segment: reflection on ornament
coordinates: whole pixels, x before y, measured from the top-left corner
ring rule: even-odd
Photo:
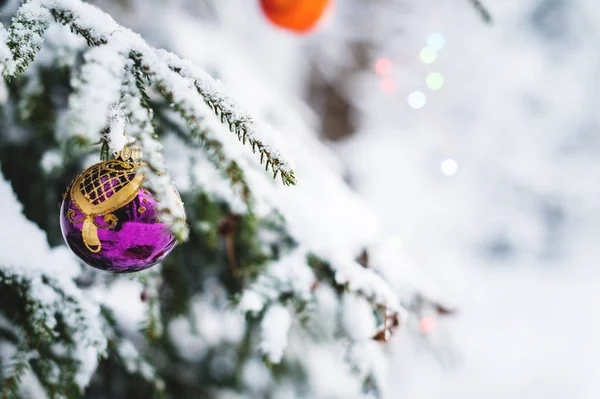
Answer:
[[[328,8],[331,8],[334,2],[333,0],[260,0],[260,4],[263,11],[267,18],[274,24],[285,29],[301,33],[306,33],[314,28],[325,13]]]
[[[157,208],[158,202],[148,190],[141,188],[145,178],[138,170],[138,163],[127,160],[117,159],[94,164],[75,178],[63,200],[61,207],[61,230],[68,247],[86,264],[99,269],[122,273],[139,271],[151,267],[166,257],[175,246],[177,242],[170,230],[160,220],[160,213]]]

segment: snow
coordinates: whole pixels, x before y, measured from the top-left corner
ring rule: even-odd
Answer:
[[[140,299],[144,287],[140,282],[132,279],[118,279],[107,286],[101,285],[92,286],[86,293],[88,297],[99,303],[106,305],[112,310],[120,326],[127,331],[133,332],[138,330],[145,320],[145,316],[147,313],[147,304]]]
[[[118,153],[127,144],[126,127],[126,119],[121,109],[114,104],[112,104],[108,113],[109,125],[109,134],[108,139],[110,151],[113,153]]]
[[[226,90],[222,83],[214,80],[211,76],[199,68],[195,66],[189,61],[181,61],[174,54],[164,51],[158,51],[158,54],[171,66],[183,70],[179,73],[185,77],[190,78],[199,92],[206,93],[206,99],[220,106],[223,114],[225,114],[234,121],[241,121],[243,130],[254,152],[254,148],[255,142],[259,152],[265,152],[267,154],[267,159],[272,159],[272,170],[287,173],[291,173],[293,169],[293,164],[289,164],[284,160],[290,157],[284,157],[280,154],[281,148],[285,148],[285,144],[279,135],[269,126],[264,124],[260,125],[245,111],[226,94]]]
[[[44,388],[29,368],[23,377],[22,382],[22,389],[28,397],[38,399],[47,399],[49,398],[45,392]]]
[[[258,314],[263,309],[265,304],[264,301],[264,297],[259,294],[258,292],[250,290],[246,290],[243,295],[238,305],[238,307],[241,311],[251,313]]]
[[[355,261],[351,260],[344,256],[338,255],[331,264],[332,268],[335,272],[335,280],[340,285],[347,285],[348,289],[352,292],[360,293],[378,305],[382,306],[391,311],[400,311],[400,304],[398,298],[389,285],[381,277],[372,270],[365,268]]]
[[[100,311],[98,306],[86,300],[70,279],[57,279],[45,276],[39,271],[24,270],[19,268],[8,266],[2,266],[3,279],[6,284],[29,285],[26,293],[28,300],[28,305],[32,320],[31,326],[38,330],[36,335],[43,335],[57,327],[57,315],[61,315],[61,321],[70,328],[73,340],[74,348],[70,356],[78,362],[74,377],[76,382],[82,390],[86,387],[97,367],[99,356],[105,354],[107,343],[106,338],[102,334],[98,316]],[[50,279],[53,286],[47,284],[43,279]],[[56,338],[58,333],[54,332]],[[68,300],[69,296],[72,302]]]
[[[63,158],[60,152],[56,150],[50,150],[45,152],[40,162],[41,166],[45,173],[50,173],[54,170],[59,168],[63,163]]]
[[[341,324],[344,326],[345,330],[349,332],[351,337],[357,339],[368,340],[376,329],[375,319],[371,307],[365,299],[354,294],[347,294],[343,296],[341,307]]]
[[[339,332],[340,324],[339,316],[340,306],[340,301],[337,294],[331,286],[323,284],[319,284],[314,291],[314,306],[311,313],[311,317],[308,321],[307,326],[307,330],[316,337],[323,339],[333,340]]]
[[[127,371],[132,374],[138,374],[147,380],[152,380],[156,378],[156,374],[154,370],[147,362],[143,361],[134,345],[128,341],[121,341],[117,349],[120,357]]]
[[[3,35],[11,43],[16,46],[21,57],[16,59],[11,56],[11,51],[5,45],[0,50],[1,57],[5,60],[3,63],[5,76],[10,76],[20,72],[27,62],[33,59],[41,47],[43,40],[43,35],[48,27],[52,18],[50,12],[42,6],[42,0],[33,0],[23,4],[13,19],[8,36],[3,31]]]
[[[0,223],[0,241],[2,245],[2,251],[0,251],[0,265],[11,265],[17,262],[19,267],[23,269],[47,273],[54,276],[69,278],[75,277],[79,272],[80,268],[68,249],[64,246],[51,249],[47,243],[45,233],[32,222],[27,220],[22,213],[22,206],[18,201],[9,184],[0,173],[0,207],[2,211],[2,223]],[[35,252],[31,248],[37,248]]]
[[[242,374],[243,381],[248,390],[253,394],[258,396],[261,392],[265,392],[272,382],[272,378],[268,368],[260,358],[251,358],[245,363]]]
[[[84,63],[79,73],[70,80],[74,91],[69,98],[69,135],[76,137],[84,137],[90,142],[98,142],[100,138],[100,132],[106,126],[111,107],[119,99],[121,86],[125,71],[125,60],[118,50],[109,45],[89,49],[84,55]],[[124,143],[119,138],[124,131],[116,131],[111,136],[110,144],[112,152],[118,152]]]
[[[222,287],[216,282],[209,279],[205,282],[205,294],[199,294],[190,300],[192,309],[190,315],[177,317],[167,327],[171,336],[176,338],[177,347],[180,356],[191,361],[197,361],[203,359],[206,353],[210,348],[224,344],[238,344],[243,338],[246,326],[242,315],[238,312],[228,308],[226,295]]]
[[[8,86],[5,80],[2,80],[0,84],[0,105],[4,105],[6,104],[8,100],[9,92]],[[0,40],[2,40],[1,37]]]
[[[79,273],[79,266],[65,246],[50,249],[44,233],[31,222],[25,219],[21,212],[22,207],[15,197],[10,186],[0,174],[0,207],[3,211],[0,227],[0,240],[2,247],[0,254],[0,267],[10,281],[22,284],[26,281],[30,284],[27,294],[33,304],[34,317],[41,325],[53,330],[57,322],[56,315],[60,314],[64,323],[72,328],[75,348],[72,356],[80,362],[74,377],[82,390],[90,380],[98,364],[98,357],[106,351],[106,339],[102,334],[98,316],[100,311],[98,305],[89,301],[75,285],[71,279]],[[65,301],[66,296],[72,298],[79,308]],[[52,287],[44,282],[47,277],[53,281]],[[33,252],[30,248],[37,248]]]
[[[9,33],[3,25],[0,25],[0,60],[2,60],[1,67],[1,72],[4,74],[7,68],[6,66],[9,61],[12,57],[12,54],[7,44],[7,40]]]
[[[314,396],[319,398],[336,397],[352,399],[357,399],[365,397],[360,393],[362,382],[358,378],[346,369],[347,366],[339,360],[340,354],[330,350],[327,346],[312,345],[305,348],[300,355],[304,357],[304,361],[311,366],[307,368],[307,376]]]
[[[238,307],[241,312],[255,314],[259,313],[270,303],[279,301],[279,296],[284,292],[294,294],[294,297],[303,301],[308,301],[312,298],[311,288],[316,279],[312,270],[307,264],[306,258],[306,250],[302,248],[297,248],[287,255],[276,261],[270,262],[265,270],[242,294]]]
[[[261,321],[261,331],[260,335],[261,339],[259,346],[262,353],[273,363],[279,363],[283,357],[284,351],[287,345],[288,334],[292,321],[292,317],[289,310],[279,304],[275,303],[268,307]]]

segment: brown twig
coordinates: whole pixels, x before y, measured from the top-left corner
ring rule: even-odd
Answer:
[[[231,214],[221,221],[218,227],[218,233],[225,238],[226,249],[228,258],[232,272],[235,275],[237,272],[237,263],[235,253],[235,235],[238,229],[239,222],[240,220],[240,216],[236,214]]]

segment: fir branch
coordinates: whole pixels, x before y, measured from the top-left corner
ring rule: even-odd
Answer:
[[[141,300],[147,303],[147,316],[142,331],[150,343],[154,343],[163,336],[164,328],[161,315],[160,301],[158,295],[159,288],[162,284],[162,280],[160,272],[155,269],[153,269],[135,276],[144,286],[141,296]]]
[[[71,78],[71,85],[73,89],[69,96],[69,105],[67,114],[68,126],[68,138],[74,137],[83,138],[91,143],[98,141],[98,135],[105,127],[109,118],[113,104],[118,102],[122,83],[125,73],[125,60],[119,53],[118,48],[110,45],[106,45],[98,47],[93,47],[83,55],[84,62],[78,73]],[[114,153],[122,148],[113,148]]]
[[[261,130],[268,130],[267,126],[259,126],[249,114],[241,110],[242,108],[231,99],[225,92],[225,88],[204,71],[194,66],[188,61],[180,59],[173,54],[163,50],[158,50],[158,54],[167,61],[172,70],[182,76],[191,80],[197,91],[222,123],[226,124],[231,132],[235,133],[238,138],[244,145],[248,142],[254,152],[258,151],[260,155],[260,163],[265,162],[266,171],[270,167],[275,177],[280,173],[283,185],[296,185],[296,180],[294,172],[278,153],[256,137]]]
[[[56,6],[50,8],[50,12],[56,21],[69,27],[72,32],[84,38],[89,46],[92,47],[103,45],[108,43],[107,37],[81,24],[70,9]]]
[[[265,170],[272,170],[274,178],[280,173],[283,185],[295,184],[294,173],[283,159],[265,141],[258,138],[268,129],[258,127],[248,114],[237,111],[237,106],[224,93],[223,88],[206,73],[174,55],[153,49],[138,35],[120,26],[109,16],[96,7],[77,0],[33,0],[21,6],[10,28],[10,33],[0,29],[0,36],[8,41],[7,49],[0,46],[0,61],[7,77],[14,76],[23,71],[34,58],[41,46],[44,32],[52,20],[69,27],[72,32],[84,38],[92,49],[88,53],[80,79],[74,81],[76,90],[70,101],[71,114],[76,122],[70,136],[83,137],[87,143],[97,142],[101,131],[106,127],[100,123],[116,112],[111,108],[106,116],[106,108],[113,105],[113,97],[103,94],[97,99],[101,107],[95,118],[84,117],[81,110],[96,111],[96,107],[80,102],[96,86],[88,82],[97,75],[108,76],[108,81],[119,81],[124,69],[123,63],[110,60],[133,60],[133,68],[125,67],[133,77],[122,81],[135,83],[122,89],[120,93],[130,93],[129,101],[126,105],[122,94],[120,102],[122,110],[137,133],[130,134],[144,154],[148,172],[147,184],[164,203],[160,204],[161,210],[166,211],[165,221],[180,241],[187,239],[188,231],[183,211],[175,197],[161,154],[162,146],[155,137],[152,122],[153,115],[148,103],[148,98],[145,88],[147,82],[157,89],[186,121],[191,130],[191,136],[200,141],[211,162],[225,175],[251,209],[253,202],[251,191],[242,168],[236,160],[228,156],[223,140],[214,134],[215,127],[208,125],[211,108],[222,123],[226,123],[243,143],[249,142],[253,150],[260,152],[260,162],[265,164]],[[12,60],[6,58],[8,53],[12,54]],[[137,92],[131,91],[134,85]]]
[[[22,380],[29,368],[29,358],[27,348],[21,346],[11,358],[11,362],[7,364],[4,373],[10,375],[8,378],[4,378],[0,387],[0,399],[19,399],[19,389]]]
[[[236,194],[240,196],[243,201],[246,205],[248,210],[251,210],[254,203],[254,198],[250,187],[247,181],[243,170],[236,161],[232,160],[227,164],[226,161],[222,163],[218,161],[225,158],[220,158],[219,154],[214,151],[221,148],[217,141],[212,147],[209,147],[211,140],[203,140],[199,138],[194,129],[192,129],[192,135],[188,134],[180,124],[164,112],[157,112],[156,117],[161,125],[191,148],[196,148],[204,150],[210,163],[228,179]],[[223,169],[223,163],[227,166]]]
[[[480,0],[468,0],[475,9],[479,14],[485,23],[491,24],[492,22],[492,18],[491,14],[488,10],[483,4]]]
[[[104,327],[104,332],[108,339],[108,346],[109,356],[113,356],[119,359],[128,373],[141,377],[144,381],[150,385],[158,398],[163,398],[165,391],[165,384],[152,365],[145,360],[139,353],[132,343],[123,336],[118,330],[118,323],[113,311],[105,306],[101,306],[101,313],[105,322]]]
[[[148,300],[147,316],[143,332],[147,338],[149,342],[155,342],[161,338],[163,334],[163,324],[160,315],[160,303],[157,297],[153,297]]]
[[[278,303],[268,307],[261,320],[260,331],[261,341],[259,345],[260,349],[267,361],[273,364],[277,364],[281,362],[288,341],[287,337],[292,323],[292,317],[290,310]]]
[[[6,68],[6,76],[17,75],[12,69],[22,72],[33,59],[41,47],[43,34],[52,18],[57,22],[70,27],[73,32],[85,38],[90,48],[110,44],[109,36],[118,31],[126,36],[115,41],[121,40],[121,47],[123,54],[130,50],[131,59],[142,61],[143,57],[156,56],[158,62],[153,65],[165,64],[180,76],[192,81],[196,91],[214,112],[221,122],[227,124],[230,130],[235,133],[244,145],[247,141],[254,151],[259,151],[261,165],[264,161],[266,170],[272,169],[275,178],[280,173],[283,185],[293,185],[296,181],[293,171],[277,152],[257,136],[268,129],[264,127],[258,127],[255,121],[227,96],[223,87],[205,72],[176,56],[165,51],[158,51],[151,48],[137,35],[125,28],[120,27],[114,20],[95,7],[76,0],[56,0],[52,1],[34,0],[21,7],[10,29],[8,45],[14,56],[14,68]],[[200,121],[197,115],[186,113],[184,117],[198,136],[206,140],[207,133],[198,125]],[[242,178],[241,168],[233,161],[224,167],[233,182],[239,183]],[[156,76],[155,83],[160,91],[174,100],[179,100],[181,108],[181,99],[176,99],[174,93],[168,91],[162,76]],[[221,149],[215,147],[218,139],[206,141],[206,146],[217,153],[217,158],[222,162]],[[144,65],[145,74],[150,72],[148,65]],[[242,192],[247,195],[248,187],[242,187]],[[97,20],[104,22],[101,29]]]
[[[31,116],[37,103],[39,103],[40,99],[44,92],[44,87],[40,76],[36,74],[31,74],[24,79],[24,84],[19,93],[21,97],[18,102],[17,109],[17,115],[20,120],[24,121],[28,120]]]
[[[209,161],[228,178],[232,186],[239,192],[243,199],[250,208],[253,204],[253,200],[249,184],[246,180],[244,172],[236,161],[229,159],[225,152],[223,143],[212,136],[207,128],[203,124],[203,116],[198,114],[196,107],[191,103],[183,98],[176,96],[173,89],[170,85],[167,77],[161,76],[144,58],[140,52],[133,52],[129,55],[134,62],[139,83],[141,78],[157,89],[164,98],[180,116],[184,119],[191,130],[191,137],[197,140],[208,156]],[[143,87],[143,82],[137,85]]]
[[[135,69],[130,60],[122,86],[120,104],[121,109],[127,120],[127,129],[130,135],[144,155],[144,167],[142,171],[146,170],[147,174],[146,184],[154,193],[159,200],[158,206],[162,214],[163,221],[168,224],[178,240],[183,241],[187,239],[189,232],[185,219],[185,213],[177,193],[172,184],[166,169],[162,152],[162,145],[158,140],[152,125],[153,112],[147,102],[147,96],[137,77]]]
[[[377,273],[372,269],[365,268],[355,261],[348,259],[340,258],[336,258],[331,261],[326,260],[309,252],[307,255],[307,261],[312,268],[318,273],[323,273],[323,269],[326,269],[326,274],[329,278],[329,283],[350,292],[354,292],[358,295],[366,299],[372,305],[374,309],[386,309],[392,312],[400,312],[405,310],[400,305],[400,300],[394,293],[388,283]]]
[[[7,45],[12,55],[12,60],[6,62],[4,73],[5,77],[17,76],[25,71],[31,61],[32,62],[39,51],[43,42],[43,36],[50,24],[51,19],[51,15],[45,8],[41,7],[39,1],[32,1],[23,5],[17,12],[13,19],[8,32]]]
[[[72,361],[70,357],[60,357],[53,353],[48,346],[39,348],[40,354],[30,360],[31,367],[40,383],[44,388],[49,397],[53,399],[74,398],[80,396],[82,392],[81,387],[76,383],[77,363]]]
[[[19,70],[23,70],[33,58],[41,45],[43,31],[47,28],[50,19],[67,26],[76,34],[85,38],[87,44],[93,48],[87,55],[94,62],[87,62],[84,66],[78,90],[70,102],[75,121],[82,105],[79,99],[87,93],[86,77],[96,75],[104,70],[117,80],[123,69],[119,63],[101,62],[105,58],[129,58],[135,62],[129,73],[133,73],[140,104],[148,114],[138,126],[138,135],[132,134],[146,157],[153,157],[147,163],[150,176],[146,181],[159,196],[170,197],[168,192],[171,187],[160,151],[162,147],[155,138],[151,124],[153,116],[148,104],[148,97],[145,89],[146,83],[150,83],[167,99],[186,121],[191,130],[191,136],[201,142],[210,160],[228,179],[251,209],[253,202],[250,186],[239,163],[227,155],[223,141],[213,134],[214,127],[204,125],[210,112],[201,110],[207,105],[235,132],[244,144],[247,140],[254,150],[258,151],[266,169],[271,169],[275,178],[280,173],[284,185],[295,184],[294,173],[276,152],[257,137],[258,129],[252,119],[247,114],[235,111],[236,105],[231,102],[220,87],[207,74],[201,75],[198,69],[192,69],[195,75],[193,84],[189,84],[191,78],[182,71],[174,73],[168,66],[187,64],[176,56],[170,55],[168,61],[162,58],[167,52],[158,52],[147,45],[139,35],[119,26],[112,18],[95,7],[77,0],[34,0],[21,7],[23,19],[28,16],[27,27],[34,27],[33,33],[29,33],[29,29],[17,29],[20,25],[11,25],[11,36],[17,38],[16,33],[24,32],[21,36],[35,34],[37,39],[34,43],[32,51],[13,51]],[[169,201],[163,210],[168,209],[170,214],[165,221],[180,240],[186,239],[188,232],[183,215],[178,213],[175,201]],[[92,136],[98,135],[103,128],[98,122],[85,125],[79,122],[72,133],[85,137],[88,142],[96,142]],[[135,113],[125,107],[124,111],[130,121]],[[173,92],[172,85],[186,90]],[[19,41],[11,38],[9,45],[16,45]],[[93,120],[105,117],[103,110]],[[103,109],[109,99],[102,98]],[[38,13],[26,12],[28,7]],[[97,73],[84,73],[86,69]],[[7,75],[12,74],[7,66]]]
[[[71,281],[56,280],[42,273],[0,266],[0,304],[2,309],[10,309],[6,316],[23,330],[26,338],[22,343],[29,351],[36,350],[43,354],[40,358],[30,362],[40,381],[49,388],[60,390],[65,389],[81,391],[88,383],[96,366],[89,362],[88,355],[94,353],[98,356],[105,354],[106,340],[92,314],[93,308],[87,305],[83,296],[72,294],[78,292]],[[58,379],[49,379],[49,370],[54,370],[50,363],[55,361],[58,366]],[[59,344],[65,349],[65,355],[59,356],[54,354],[52,348]],[[10,306],[6,305],[9,300]]]
[[[189,79],[193,79],[195,88],[204,100],[220,119],[222,123],[226,123],[244,144],[248,141],[254,151],[259,151],[261,163],[265,162],[266,169],[271,168],[275,178],[279,173],[285,186],[295,184],[294,172],[280,156],[262,140],[259,140],[257,136],[260,130],[267,130],[266,127],[259,128],[249,114],[239,111],[240,107],[231,100],[225,93],[225,89],[211,77],[200,69],[174,55],[162,50],[155,50],[146,45],[139,36],[128,30],[119,26],[111,19],[106,25],[115,27],[113,31],[99,33],[97,29],[93,29],[74,15],[68,8],[55,6],[56,1],[49,6],[52,14],[58,22],[70,26],[72,30],[86,38],[90,46],[95,46],[109,42],[108,37],[113,33],[119,31],[130,40],[124,40],[130,48],[130,57],[135,60],[156,55],[158,59],[152,66],[157,66],[167,62],[170,68],[176,70],[179,75]],[[224,168],[235,172],[239,171],[239,166],[230,164]],[[192,128],[200,128],[192,125],[200,123],[200,120],[192,120],[186,117]],[[95,9],[95,7],[78,2],[77,7]],[[99,11],[97,16],[102,17],[108,21],[110,17]],[[166,82],[162,81],[163,90],[157,87],[160,91],[164,91]],[[241,174],[237,173],[232,176],[238,180]],[[210,147],[216,143],[212,142],[206,145]],[[148,68],[147,72],[151,72],[147,64],[144,69]],[[177,100],[172,92],[173,100]],[[162,79],[158,75],[156,79]]]

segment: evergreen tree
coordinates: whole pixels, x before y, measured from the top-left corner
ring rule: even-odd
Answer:
[[[373,213],[348,187],[337,164],[326,148],[310,135],[311,126],[297,116],[298,108],[266,98],[235,100],[216,77],[227,77],[227,71],[193,63],[152,45],[93,5],[77,0],[28,0],[8,10],[0,34],[0,68],[7,81],[0,86],[2,114],[0,140],[0,397],[99,398],[180,398],[219,397],[312,398],[393,397],[385,388],[385,343],[397,328],[408,327],[428,309],[445,310],[413,289],[386,282],[386,274],[397,265],[385,252]],[[159,199],[163,218],[181,243],[161,265],[132,275],[108,274],[81,264],[66,248],[60,232],[58,204],[74,176],[88,166],[118,153],[126,144],[142,151],[147,186]],[[182,213],[170,181],[174,181],[186,207]],[[99,2],[113,11],[120,2]],[[244,82],[258,92],[262,88],[249,80]],[[214,2],[199,2],[215,12]],[[245,111],[242,101],[254,112]]]

